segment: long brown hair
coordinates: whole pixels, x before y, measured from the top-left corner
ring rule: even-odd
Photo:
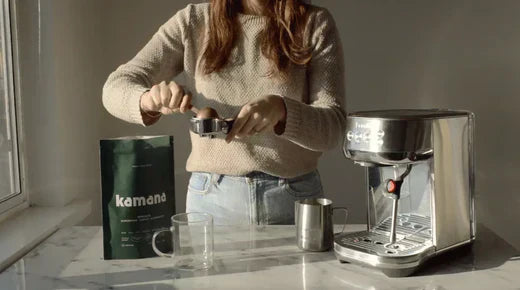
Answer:
[[[304,36],[308,10],[308,6],[300,0],[270,0],[266,13],[269,19],[262,36],[261,45],[262,54],[271,62],[272,69],[270,74],[276,74],[283,75],[286,71],[289,64],[304,65],[310,61],[311,51],[305,42]],[[203,73],[208,74],[218,71],[226,65],[240,28],[237,16],[242,7],[241,0],[211,0],[210,9],[209,38],[202,56],[203,60]]]

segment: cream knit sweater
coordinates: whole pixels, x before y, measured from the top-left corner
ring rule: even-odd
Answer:
[[[228,118],[236,116],[242,106],[251,100],[269,94],[283,96],[287,110],[286,130],[281,136],[271,132],[235,140],[228,144],[221,138],[207,139],[191,133],[192,150],[186,165],[187,171],[200,171],[231,175],[244,175],[255,170],[285,178],[295,177],[315,170],[321,153],[337,146],[345,130],[344,89],[344,73],[341,43],[332,16],[324,8],[312,7],[307,27],[307,38],[313,50],[312,59],[307,67],[290,66],[287,80],[267,77],[271,63],[261,54],[260,37],[266,23],[266,17],[262,16],[239,14],[238,18],[243,30],[232,52],[227,65],[220,72],[204,75],[199,67],[204,40],[207,36],[206,30],[209,20],[209,3],[190,5],[179,11],[161,27],[148,43],[132,60],[121,66],[109,76],[103,90],[103,104],[112,115],[129,122],[143,125],[139,103],[141,95],[154,85],[164,80],[169,81],[181,72],[186,74],[186,83],[180,84],[193,94],[193,105],[199,108],[214,107],[221,117]],[[187,131],[190,125],[186,122]]]

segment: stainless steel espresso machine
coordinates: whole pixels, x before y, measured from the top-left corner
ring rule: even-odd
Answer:
[[[334,247],[336,255],[340,261],[355,263],[380,269],[389,276],[409,276],[427,259],[446,251],[470,243],[475,239],[476,231],[474,203],[474,177],[473,144],[474,116],[471,112],[447,110],[385,110],[352,113],[348,115],[346,137],[343,147],[346,157],[366,168],[368,205],[368,225],[366,231],[336,235]]]

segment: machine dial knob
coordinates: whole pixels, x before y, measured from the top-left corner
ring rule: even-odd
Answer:
[[[397,185],[395,181],[391,179],[389,179],[388,181],[387,179],[386,186],[386,192],[389,193],[395,193],[396,189],[397,189]]]
[[[354,135],[354,142],[356,143],[360,143],[362,138],[362,133],[360,132],[355,132]]]
[[[383,138],[385,134],[385,132],[381,130],[379,130],[378,132],[377,130],[376,137],[376,141],[378,145],[382,146],[384,144],[384,140]]]
[[[370,140],[370,132],[365,132],[362,136],[363,143],[364,142],[369,142]]]
[[[395,199],[399,199],[400,197],[400,190],[403,182],[398,180],[389,179],[384,182],[383,195],[388,198]]]
[[[347,139],[348,141],[352,141],[353,137],[354,137],[354,133],[352,131],[348,131],[347,134]]]

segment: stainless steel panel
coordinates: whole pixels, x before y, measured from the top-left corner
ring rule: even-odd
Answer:
[[[472,170],[469,165],[471,161],[472,151],[469,140],[471,133],[470,119],[466,116],[461,118],[439,119],[433,121],[432,128],[434,147],[434,191],[432,204],[433,210],[433,232],[434,244],[439,250],[471,239],[472,201],[472,189],[470,185]]]
[[[476,237],[476,228],[477,228],[476,224],[475,201],[475,149],[474,145],[475,123],[475,117],[473,113],[468,112],[469,123],[468,126],[468,138],[469,138],[468,142],[469,162],[469,182],[470,206],[471,238],[472,242]]]
[[[454,118],[467,117],[468,113],[463,111],[441,110],[388,110],[386,111],[372,111],[351,113],[347,118],[347,127],[343,146],[346,156],[352,160],[363,162],[366,166],[370,163],[391,165],[414,162],[427,159],[431,157],[433,147],[431,129],[431,122],[441,119],[449,119]]]
[[[421,153],[432,149],[430,129],[431,120],[414,120],[410,121],[378,119],[348,116],[347,120],[346,145],[348,151],[358,151],[388,153],[397,153],[408,152]]]
[[[355,112],[348,115],[354,117],[376,118],[390,120],[417,120],[447,118],[454,117],[467,116],[467,111],[462,111],[443,109],[392,109],[390,110],[381,110],[367,111]]]

